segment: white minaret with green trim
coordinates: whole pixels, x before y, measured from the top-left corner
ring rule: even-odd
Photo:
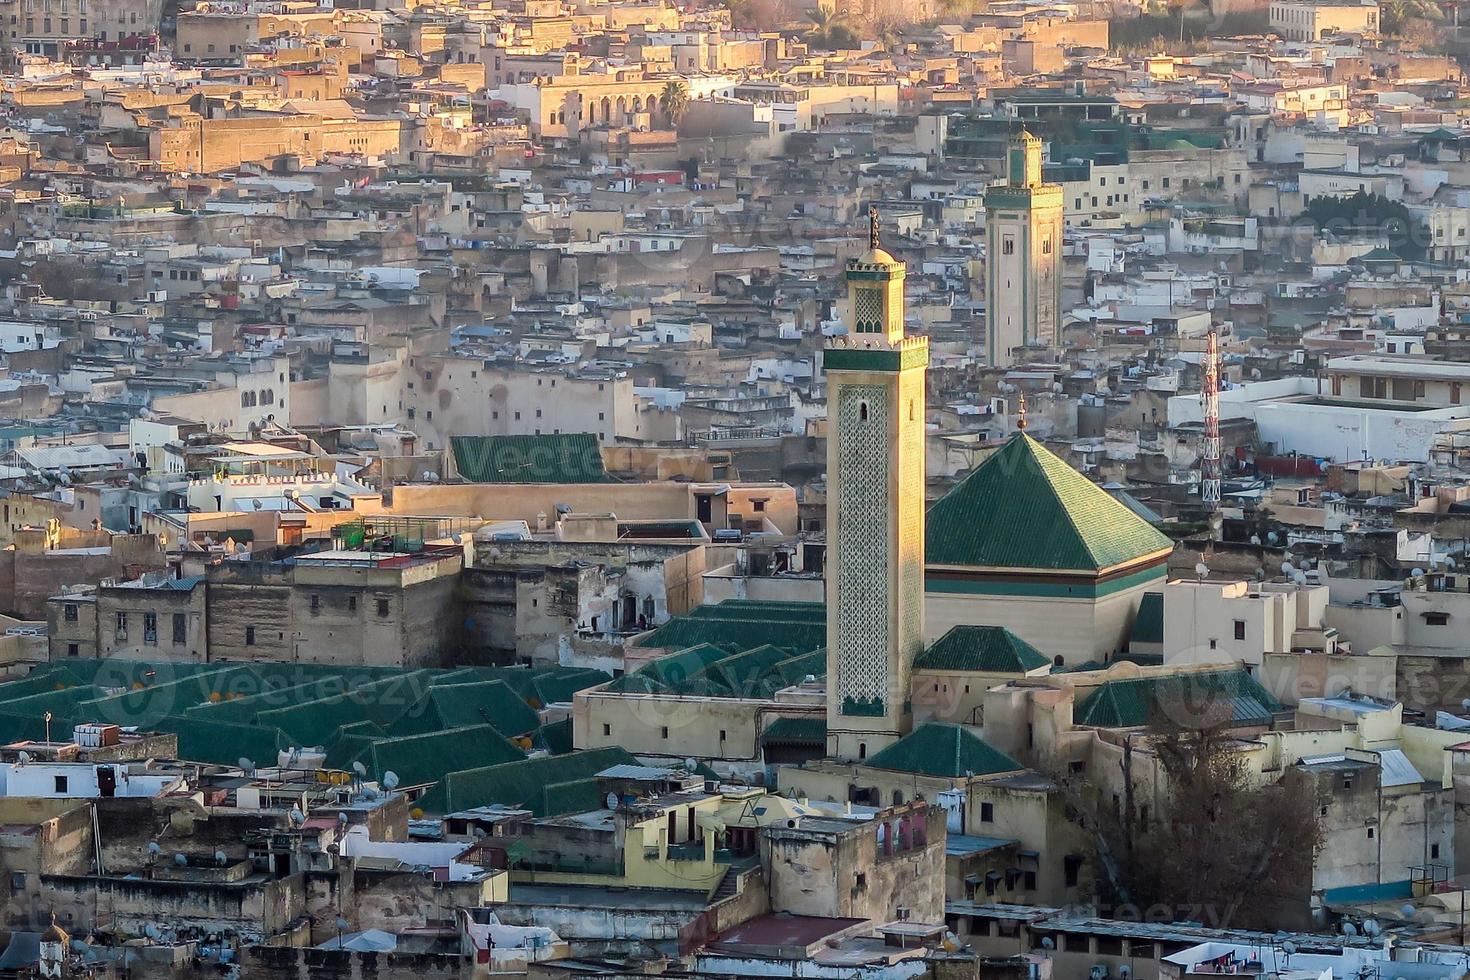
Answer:
[[[928,357],[928,338],[904,336],[904,264],[879,247],[877,209],[870,209],[870,248],[845,266],[849,306],[847,336],[832,339],[823,352],[828,408],[827,469],[827,749],[830,757],[861,760],[896,740],[913,726],[909,697],[911,664],[923,646],[925,376]]]
[[[1061,185],[1042,183],[1042,141],[1024,130],[1010,140],[1007,152],[1007,181],[990,187],[986,193],[986,349],[990,364],[1006,367],[1016,362],[1018,351],[1028,345],[1053,346],[1059,342],[1062,295],[1063,194]]]

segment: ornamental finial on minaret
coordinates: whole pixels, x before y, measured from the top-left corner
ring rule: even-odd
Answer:
[[[1018,418],[1016,424],[1018,432],[1024,432],[1028,426],[1027,415],[1027,409],[1024,391],[1019,393],[1018,414]]]
[[[876,204],[870,204],[868,211],[870,249],[875,250],[879,249],[880,245],[880,223],[878,210]]]

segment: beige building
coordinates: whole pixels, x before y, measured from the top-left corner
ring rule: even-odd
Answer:
[[[461,623],[456,613],[456,588],[463,563],[463,549],[426,547],[419,553],[393,553],[344,550],[312,553],[281,561],[261,559],[223,561],[208,569],[207,635],[210,659],[303,661],[316,663],[417,667],[442,665],[458,647]]]
[[[134,37],[150,38],[158,32],[163,6],[162,0],[3,0],[0,4],[0,22],[7,28],[10,47],[15,50],[58,58],[79,42],[96,41],[115,42]]]
[[[1304,2],[1300,0],[1273,0],[1269,8],[1270,29],[1288,40],[1316,42],[1326,35],[1342,33],[1377,33],[1379,26],[1379,4],[1374,0],[1347,3],[1337,2]]]
[[[138,580],[77,591],[65,591],[47,601],[47,613],[50,659],[59,661],[69,657],[201,661],[208,658],[206,619],[206,585],[201,577],[178,579],[153,575]]]

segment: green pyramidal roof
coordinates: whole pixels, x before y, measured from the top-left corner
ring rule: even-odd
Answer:
[[[1024,432],[1012,438],[928,511],[926,534],[926,562],[932,565],[977,566],[1010,568],[1102,570],[1171,548],[1169,539]]]
[[[961,777],[967,774],[982,775],[1017,771],[1024,768],[1021,764],[988,744],[971,730],[956,724],[932,722],[921,726],[868,759],[866,765],[873,768],[945,777]]]
[[[914,669],[993,672],[998,673],[1023,673],[1052,664],[1047,657],[1006,628],[994,626],[958,625],[948,631],[914,660]]]

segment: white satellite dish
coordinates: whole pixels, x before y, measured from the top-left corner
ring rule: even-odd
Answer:
[[[607,810],[614,810],[617,808],[619,800],[617,794],[609,792],[604,800]]]
[[[1195,570],[1197,577],[1201,580],[1208,574],[1209,570],[1207,565],[1203,563],[1196,563]]]

